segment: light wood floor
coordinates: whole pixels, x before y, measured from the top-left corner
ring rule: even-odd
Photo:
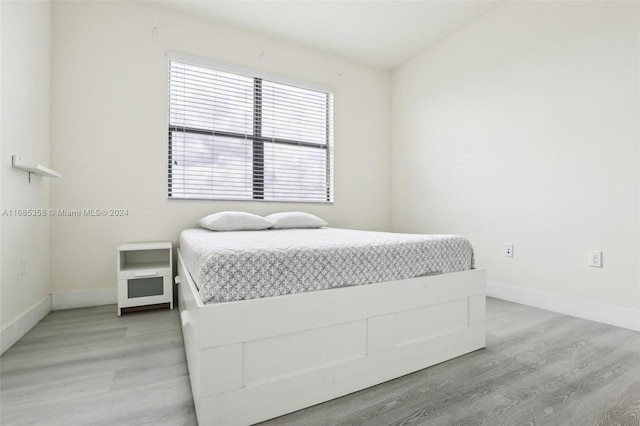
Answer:
[[[574,318],[498,300],[487,299],[487,348],[366,390],[269,421],[263,425],[364,425],[368,426],[407,425],[640,425],[640,333]],[[177,310],[150,311],[117,316],[115,305],[53,312],[0,358],[0,424],[5,425],[196,425]]]

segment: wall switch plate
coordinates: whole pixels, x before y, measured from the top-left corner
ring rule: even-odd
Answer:
[[[513,244],[509,243],[505,243],[504,248],[504,256],[507,257],[513,257]]]
[[[602,267],[602,251],[594,250],[590,250],[589,253],[589,266],[592,267]]]

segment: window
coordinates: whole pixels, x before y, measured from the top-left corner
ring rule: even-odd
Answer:
[[[179,199],[254,200],[282,201],[333,202],[333,97],[331,93],[307,89],[256,77],[237,74],[174,60],[169,60],[168,180],[168,197]]]

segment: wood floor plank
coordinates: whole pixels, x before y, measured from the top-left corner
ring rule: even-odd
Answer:
[[[624,426],[634,426],[640,424],[640,380],[637,380],[628,387],[622,392],[617,400],[607,401],[599,410],[601,414],[597,418],[593,426],[611,426],[615,425]]]
[[[410,424],[426,416],[432,421],[440,415],[444,415],[451,407],[462,405],[468,408],[479,397],[495,393],[507,383],[517,380],[522,380],[528,376],[534,374],[552,362],[563,359],[574,349],[574,345],[566,343],[564,334],[549,333],[544,342],[535,343],[535,339],[529,339],[534,345],[524,351],[509,351],[508,345],[501,345],[501,350],[495,353],[490,349],[475,352],[427,370],[436,371],[441,370],[441,377],[432,375],[428,383],[438,384],[438,388],[411,389],[402,399],[402,405],[396,400],[391,400],[394,412],[385,412],[384,417],[380,408],[359,414],[359,419],[350,419],[346,424],[368,424],[376,417],[381,424],[391,424],[399,411],[415,410],[415,420],[406,419]],[[537,362],[528,361],[528,358],[538,357]]]
[[[263,425],[346,426],[426,425],[431,426],[471,425],[500,426],[529,425],[576,426],[640,425],[640,333],[494,299],[487,299],[487,348],[457,358],[365,390],[268,421]],[[115,305],[52,312],[0,358],[0,425],[29,425],[196,425],[179,319],[177,310],[148,311],[117,316]]]
[[[342,419],[332,415],[331,421],[323,424],[348,425],[403,425],[414,424],[437,425],[513,425],[527,422],[542,400],[587,375],[623,354],[628,356],[629,365],[640,365],[633,354],[640,352],[640,333],[496,300],[488,299],[487,349],[474,352],[396,380],[406,385],[404,393],[396,386],[393,394],[386,398],[380,396],[390,382],[374,388],[377,393],[369,405],[357,396],[365,390],[337,400],[360,400],[358,407],[350,407],[350,411],[342,411]],[[546,424],[563,426],[595,424],[598,410],[583,410],[581,415],[570,416],[575,407],[570,404],[555,409],[555,415],[538,416],[531,424]],[[332,401],[264,423],[268,425],[303,424],[303,420],[321,418],[324,411],[339,407]],[[620,376],[628,383],[640,380],[634,369],[625,369]],[[597,392],[596,385],[591,396],[602,401],[616,398],[615,393]],[[584,391],[575,401],[587,400],[590,395]],[[548,403],[541,409],[549,411]],[[309,424],[322,425],[322,421]],[[634,404],[632,397],[627,404]]]
[[[192,425],[196,423],[177,311],[170,310],[128,314],[118,317],[114,306],[53,312],[0,358],[0,393],[1,424],[6,425],[167,424]]]

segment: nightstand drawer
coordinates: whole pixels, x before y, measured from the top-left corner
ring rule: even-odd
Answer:
[[[172,304],[173,300],[172,284],[170,274],[161,276],[138,278],[120,279],[118,282],[119,308],[150,305],[168,303]]]
[[[141,297],[160,296],[164,294],[163,277],[161,276],[156,276],[156,277],[128,279],[127,281],[127,298],[130,299]]]
[[[167,275],[171,275],[170,269],[165,267],[166,268],[133,270],[123,271],[118,271],[118,279],[134,279],[152,277],[157,277]]]

